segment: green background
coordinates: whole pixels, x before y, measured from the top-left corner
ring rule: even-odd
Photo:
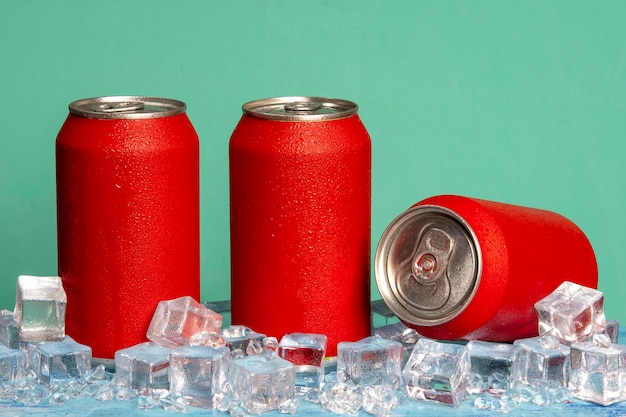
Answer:
[[[107,1],[3,1],[0,16],[1,62],[0,66],[0,308],[13,309],[16,279],[19,274],[56,275],[55,137],[67,114],[67,103],[80,98],[107,95],[149,95],[183,99],[201,140],[201,211],[202,299],[216,300],[229,298],[229,264],[228,141],[246,101],[266,97],[293,95],[321,95],[357,101],[360,115],[371,136],[373,148],[372,253],[384,228],[392,219],[415,202],[434,194],[453,193],[547,209],[566,215],[584,230],[596,251],[607,316],[626,323],[626,268],[624,250],[626,193],[623,186],[626,124],[626,1],[231,1]],[[532,285],[533,261],[528,259],[528,281]],[[379,297],[372,279],[373,298]]]

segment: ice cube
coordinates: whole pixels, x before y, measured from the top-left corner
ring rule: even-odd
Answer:
[[[116,394],[118,387],[118,385],[110,381],[102,380],[97,381],[93,381],[89,386],[85,388],[84,393],[100,401],[110,401],[116,398]]]
[[[92,351],[90,347],[78,343],[67,335],[62,342],[32,342],[28,344],[28,358],[29,368],[35,372],[40,383],[45,384],[51,384],[71,378],[78,378],[87,374],[91,369]]]
[[[138,390],[139,393],[143,395],[149,394],[155,390],[165,390],[169,389],[168,371],[169,363],[169,356],[172,349],[161,346],[152,342],[146,342],[131,347],[119,350],[115,354],[115,381],[119,384],[123,386]]]
[[[215,348],[208,346],[186,346],[174,350],[170,353],[169,368],[170,391],[172,395],[186,399],[190,405],[203,408],[214,409],[225,392],[225,384],[229,367],[230,351],[227,347]]]
[[[23,350],[15,349],[11,349],[2,345],[0,348],[0,383],[10,383],[14,381],[26,377],[26,367],[27,362],[26,354]]]
[[[550,294],[536,303],[535,307],[539,322],[539,335],[551,334],[557,337],[561,343],[568,345],[582,341],[595,333],[603,331],[606,323],[603,305],[604,297],[602,292],[570,282],[566,281]]]
[[[337,381],[342,382],[351,381],[360,386],[387,384],[397,387],[401,384],[402,344],[376,336],[371,336],[355,342],[340,342],[337,346]]]
[[[509,388],[510,379],[512,364],[516,359],[521,349],[520,347],[512,344],[487,342],[483,341],[475,340],[467,344],[470,359],[472,376],[468,385],[468,391],[472,394],[478,394],[486,390],[493,394],[501,394]],[[477,386],[476,381],[483,382]]]
[[[385,325],[374,329],[374,336],[378,336],[401,343],[403,347],[403,352],[402,367],[405,365],[410,355],[415,344],[421,337],[416,331],[417,330],[407,327],[403,322],[395,322],[397,323]]]
[[[222,329],[221,333],[231,351],[239,350],[245,355],[249,350],[248,348],[251,343],[255,346],[262,346],[266,335],[258,333],[247,327],[242,325],[233,325]]]
[[[299,403],[297,399],[293,399],[285,401],[284,402],[280,404],[278,410],[280,414],[289,414],[293,415],[296,414],[299,408]]]
[[[514,387],[515,387],[503,394],[502,400],[503,402],[505,398],[510,399],[510,393],[517,393],[519,399],[523,399],[522,402],[528,402],[539,406],[546,407],[552,406],[554,404],[565,404],[573,402],[573,397],[571,392],[568,388],[553,382],[537,382],[532,385],[525,385],[518,381],[514,381]]]
[[[521,348],[519,355],[518,360],[514,361],[511,371],[511,381],[519,381],[525,384],[537,384],[541,382],[551,382],[565,386],[567,386],[569,371],[569,356],[570,350],[568,346],[561,344],[555,336],[547,335],[532,338],[520,339],[513,343]]]
[[[189,342],[189,346],[209,346],[217,349],[226,346],[226,341],[220,333],[203,331],[195,334],[190,337]]]
[[[65,336],[65,316],[67,299],[62,284],[61,278],[56,276],[34,276],[22,275],[18,277],[16,291],[16,300],[14,316],[18,326],[18,336],[20,340],[40,342],[45,341],[63,341]]]
[[[488,410],[492,408],[495,401],[493,397],[487,392],[486,391],[481,393],[480,393],[474,398],[473,405],[475,408],[483,410]]]
[[[19,349],[23,347],[24,343],[19,341],[18,334],[18,325],[15,319],[12,311],[2,310],[0,313],[0,343],[5,346],[11,349]]]
[[[398,404],[398,398],[396,390],[387,385],[376,385],[374,386],[367,386],[363,388],[363,396],[362,407],[367,413],[379,417],[389,416],[391,412]]]
[[[343,414],[356,415],[363,404],[363,388],[354,384],[352,380],[345,382],[337,382],[333,384],[328,384],[324,385],[319,397],[319,401],[322,408],[328,410],[334,414]]]
[[[276,337],[270,336],[272,337],[267,337],[263,339],[263,345],[264,349],[269,351],[276,352],[278,351],[278,345],[279,343]]]
[[[611,343],[617,344],[619,341],[619,325],[618,321],[614,320],[607,320],[605,325],[603,329],[599,332],[592,334],[579,342],[591,342],[600,335],[603,335],[608,337]]]
[[[606,406],[618,402],[626,400],[626,354],[626,346],[612,343],[607,335],[600,335],[592,341],[576,343],[571,346],[571,373],[568,387],[573,391],[575,398],[589,401]]]
[[[137,405],[138,403],[138,408],[142,410],[146,410],[153,409],[158,407],[158,403],[157,398],[154,397],[150,395],[139,395]]]
[[[222,316],[212,311],[189,296],[185,296],[172,300],[162,301],[158,304],[147,332],[147,338],[151,341],[165,347],[176,348],[188,344],[189,340],[193,335],[203,331],[210,332],[219,332],[222,325]]]
[[[327,342],[327,337],[321,334],[305,333],[290,333],[282,337],[278,346],[278,355],[284,359],[294,364],[296,371],[296,390],[300,393],[305,393],[312,389],[319,389],[324,378],[324,360]]]
[[[43,385],[39,384],[32,378],[27,378],[25,379],[16,381],[13,387],[14,391],[14,395],[12,399],[16,402],[26,407],[33,407],[38,405],[50,394],[50,390]]]
[[[458,407],[463,400],[471,371],[468,347],[463,345],[439,342],[426,338],[422,338],[417,342],[409,359],[402,372],[408,395],[415,399],[436,402]]]
[[[260,354],[244,356],[231,360],[230,367],[229,380],[236,396],[249,414],[257,414],[267,411],[279,409],[283,403],[295,399],[295,368],[292,363],[283,359],[273,352],[265,351]]]

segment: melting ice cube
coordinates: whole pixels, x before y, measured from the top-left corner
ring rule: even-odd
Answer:
[[[516,340],[513,344],[521,348],[518,359],[513,364],[511,371],[511,377],[513,381],[519,381],[525,384],[536,384],[544,382],[555,383],[563,386],[567,386],[569,374],[569,358],[570,350],[568,346],[561,344],[555,336],[549,335]]]
[[[327,337],[321,334],[303,333],[291,333],[282,337],[278,347],[278,352],[279,356],[295,365],[296,369],[296,389],[300,392],[304,393],[312,389],[319,389],[324,378],[324,370],[323,363],[326,351]]]
[[[142,394],[148,394],[155,390],[165,390],[169,388],[168,370],[169,364],[169,356],[172,349],[161,346],[151,342],[146,342],[131,347],[119,350],[115,354],[115,364],[116,368],[115,377],[115,381],[119,384],[123,386],[138,390]]]
[[[397,387],[401,381],[402,344],[376,336],[371,336],[355,342],[340,342],[337,346],[337,378],[339,382],[351,381],[360,386],[387,384]]]
[[[171,394],[186,399],[190,405],[210,409],[216,408],[218,401],[224,396],[226,379],[229,367],[230,351],[227,347],[215,348],[208,346],[185,346],[172,351],[169,360],[169,377]]]
[[[606,321],[603,306],[604,297],[602,292],[570,282],[566,281],[550,294],[536,303],[535,307],[539,322],[539,335],[550,334],[557,337],[561,343],[568,345],[584,340],[595,333],[604,331]]]
[[[244,356],[231,360],[231,370],[229,375],[230,383],[233,388],[235,397],[239,400],[249,414],[258,414],[266,411],[277,410],[284,404],[293,400],[295,396],[295,368],[293,364],[281,358],[274,352],[265,351],[260,354]]]
[[[212,311],[189,296],[185,296],[174,300],[162,301],[158,304],[147,332],[147,338],[151,341],[165,347],[174,348],[188,344],[190,338],[195,334],[202,332],[219,332],[222,324],[222,316]]]
[[[408,395],[415,399],[437,402],[458,407],[461,403],[465,394],[470,372],[469,350],[466,346],[449,343],[438,342],[431,339],[421,338],[416,344],[412,354],[404,368],[402,375],[407,388]]]
[[[574,392],[575,397],[606,406],[618,402],[626,400],[626,354],[626,346],[612,343],[609,337],[605,335],[599,335],[591,341],[572,344],[571,349],[571,373],[568,387]]]
[[[11,349],[4,346],[0,346],[0,383],[11,383],[14,381],[25,377],[26,373],[26,354],[23,350],[15,349]]]
[[[67,298],[63,288],[61,278],[56,276],[34,276],[22,275],[18,277],[16,291],[16,300],[14,316],[18,326],[18,338],[23,341],[63,341],[65,336],[65,317]]]
[[[48,384],[53,383],[71,378],[78,378],[87,374],[91,369],[92,352],[90,347],[78,343],[67,335],[62,342],[33,342],[28,344],[28,358],[29,366],[36,374],[40,382],[44,384]]]
[[[495,394],[500,394],[509,388],[512,364],[516,360],[521,349],[520,347],[512,344],[487,342],[475,340],[469,342],[467,345],[469,352],[471,367],[471,376],[468,391],[472,394],[478,394],[485,391]]]

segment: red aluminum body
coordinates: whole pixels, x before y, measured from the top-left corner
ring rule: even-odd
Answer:
[[[231,272],[232,323],[246,325],[254,330],[280,339],[285,333],[300,332],[325,334],[328,338],[327,355],[335,356],[337,342],[357,340],[370,335],[370,306],[371,143],[367,132],[357,114],[352,115],[331,120],[309,121],[270,120],[245,113],[233,133],[230,142]],[[318,98],[285,98],[304,101]]]
[[[549,211],[453,195],[443,195],[428,198],[415,204],[413,208],[442,208],[456,214],[473,233],[481,265],[477,287],[467,306],[457,315],[446,322],[430,326],[417,324],[404,320],[405,324],[416,329],[421,335],[435,339],[458,340],[471,340],[475,339],[498,342],[507,342],[538,335],[538,325],[534,304],[557,288],[564,280],[597,289],[598,273],[594,252],[584,233],[573,223],[565,217]],[[450,285],[454,285],[454,272],[450,272]],[[377,265],[377,280],[379,270]]]
[[[70,113],[59,133],[56,142],[58,230],[58,268],[67,296],[66,332],[78,342],[91,346],[95,358],[112,359],[117,350],[146,341],[146,331],[159,301],[188,296],[200,299],[199,259],[199,145],[197,135],[182,106],[182,112],[173,116],[137,119],[128,118],[98,119]],[[137,98],[122,97],[129,101]]]

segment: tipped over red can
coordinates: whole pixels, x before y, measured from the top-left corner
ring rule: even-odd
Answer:
[[[56,162],[58,237],[58,268],[67,296],[66,332],[78,342],[92,347],[94,358],[112,359],[117,350],[146,341],[146,331],[159,301],[188,296],[200,299],[199,257],[199,144],[197,135],[185,112],[185,104],[176,100],[150,97],[122,96],[78,100],[69,105],[70,112],[56,139]]]
[[[549,211],[453,195],[440,195],[420,201],[392,221],[384,232],[378,245],[375,260],[376,281],[382,297],[391,310],[407,325],[426,337],[447,340],[481,340],[497,342],[507,342],[538,335],[538,325],[534,304],[557,288],[564,280],[597,289],[598,275],[596,259],[589,241],[580,228],[563,216]]]

